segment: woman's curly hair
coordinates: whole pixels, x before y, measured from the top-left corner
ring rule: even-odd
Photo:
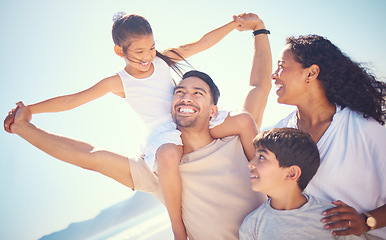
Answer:
[[[375,76],[359,64],[354,62],[348,57],[337,47],[325,38],[317,35],[304,35],[306,36],[292,37],[287,38],[286,43],[289,44],[296,61],[302,64],[305,69],[314,64],[320,67],[320,72],[318,78],[321,81],[329,101],[343,107],[347,107],[362,114],[366,118],[372,117],[382,125],[384,125],[386,117],[386,105],[385,101],[386,91],[386,83],[377,80]]]

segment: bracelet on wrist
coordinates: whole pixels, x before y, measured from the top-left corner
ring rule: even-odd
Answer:
[[[253,37],[260,34],[270,34],[270,31],[266,29],[258,29],[260,30],[253,31]]]

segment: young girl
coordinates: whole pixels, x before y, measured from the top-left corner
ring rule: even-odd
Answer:
[[[180,133],[176,128],[170,113],[173,94],[175,85],[170,74],[170,67],[178,73],[182,73],[176,63],[213,46],[239,25],[234,20],[206,34],[198,41],[175,48],[159,52],[155,48],[155,44],[150,24],[145,18],[133,14],[129,15],[120,12],[114,16],[114,23],[112,29],[112,36],[115,44],[114,52],[126,61],[126,67],[115,75],[105,78],[90,88],[74,94],[57,97],[34,104],[28,106],[32,114],[47,112],[56,112],[69,110],[91,101],[111,92],[125,99],[144,121],[149,131],[149,135],[143,149],[144,160],[152,171],[158,174],[160,184],[170,219],[175,239],[188,239],[181,215],[181,182],[178,167],[183,151]],[[237,126],[237,120],[244,117],[244,114],[227,117],[228,113],[223,113],[211,122],[212,127],[219,126],[211,131],[212,136],[218,138],[233,135],[232,129],[244,129]],[[9,127],[13,121],[12,117],[5,120],[5,127],[10,132]],[[254,152],[247,153],[248,158],[252,159]],[[223,124],[224,118],[228,119]]]

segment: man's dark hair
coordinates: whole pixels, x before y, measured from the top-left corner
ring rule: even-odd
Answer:
[[[220,92],[218,88],[210,76],[205,73],[196,70],[192,70],[187,72],[182,76],[182,80],[183,80],[190,77],[195,77],[199,78],[206,83],[207,83],[210,89],[211,95],[214,105],[217,105],[219,97],[220,97]]]

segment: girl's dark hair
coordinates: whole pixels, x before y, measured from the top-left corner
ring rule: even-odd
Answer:
[[[152,29],[148,21],[144,17],[133,14],[125,15],[114,21],[112,28],[112,36],[114,44],[120,46],[125,54],[127,53],[127,49],[131,44],[133,39],[136,38],[152,34]],[[156,51],[156,56],[160,58],[166,62],[179,76],[183,76],[183,71],[181,67],[178,63],[177,59],[171,58],[160,53],[161,52]],[[187,63],[185,59],[181,55],[175,51],[171,49],[170,51],[183,60]]]
[[[255,148],[260,148],[267,149],[275,154],[275,155],[280,167],[287,168],[297,164],[301,170],[301,174],[297,182],[299,188],[303,191],[316,173],[320,163],[320,155],[317,146],[309,134],[297,129],[291,128],[275,128],[270,130],[259,133],[253,141]]]
[[[386,91],[386,83],[376,79],[376,77],[358,63],[354,62],[348,57],[337,47],[325,38],[317,35],[304,35],[306,36],[292,37],[287,38],[286,43],[289,44],[296,61],[302,64],[305,69],[314,64],[320,67],[320,72],[318,78],[321,82],[324,88],[327,97],[330,102],[337,104],[343,107],[347,107],[362,114],[366,118],[372,117],[382,125],[384,125],[386,117],[386,105],[385,101]]]

